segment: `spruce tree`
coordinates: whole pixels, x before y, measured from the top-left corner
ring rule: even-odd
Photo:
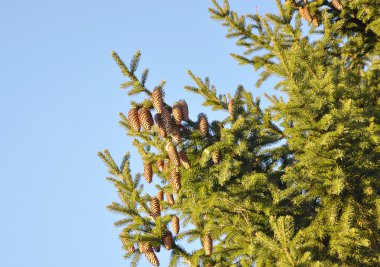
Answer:
[[[225,118],[209,122],[207,114],[202,113],[196,118],[189,118],[187,103],[184,99],[170,105],[164,99],[164,82],[151,89],[145,86],[149,70],[143,70],[140,79],[136,74],[141,54],[137,51],[128,67],[114,51],[113,56],[128,81],[122,84],[130,96],[145,94],[145,101],[133,102],[127,117],[122,112],[120,123],[132,137],[144,163],[145,182],[141,182],[141,174],[131,175],[128,152],[118,166],[107,150],[99,153],[112,176],[108,178],[116,187],[122,203],[113,203],[107,208],[125,215],[115,225],[124,227],[120,236],[127,258],[131,258],[134,267],[143,254],[153,266],[159,265],[159,256],[155,254],[162,247],[171,251],[170,266],[176,266],[181,262],[193,266],[380,266],[380,54],[380,4],[378,0],[333,1],[319,0],[315,1],[277,0],[278,14],[251,14],[241,16],[231,10],[227,0],[222,4],[214,1],[210,12],[213,19],[221,21],[228,29],[227,38],[237,38],[237,45],[246,49],[242,55],[231,54],[240,64],[253,66],[261,74],[256,86],[261,86],[268,78],[277,77],[276,88],[286,95],[286,100],[280,97],[265,95],[273,103],[265,110],[261,109],[259,99],[239,85],[233,95],[219,95],[207,76],[203,79],[188,71],[195,84],[184,88],[203,97],[203,105],[225,112]],[[157,195],[147,195],[141,184],[156,183]],[[199,249],[189,250],[186,241],[198,240],[201,245]]]

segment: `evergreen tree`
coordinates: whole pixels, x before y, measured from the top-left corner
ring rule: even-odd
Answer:
[[[140,103],[133,102],[128,115],[120,114],[120,123],[134,139],[134,143],[144,161],[144,179],[157,185],[157,197],[144,194],[139,174],[132,176],[129,166],[129,153],[118,166],[107,150],[98,154],[107,165],[112,176],[107,179],[115,184],[122,203],[112,203],[108,208],[126,216],[114,224],[124,227],[120,236],[127,257],[132,257],[132,266],[136,266],[141,255],[145,255],[152,265],[159,266],[159,259],[155,253],[162,246],[172,251],[170,266],[177,266],[180,260],[191,266],[307,266],[380,266],[380,60],[379,56],[380,20],[380,4],[378,0],[333,1],[284,1],[276,0],[279,12],[275,14],[241,16],[231,10],[227,1],[222,5],[213,0],[212,18],[219,20],[228,28],[228,38],[237,38],[237,45],[246,48],[243,55],[232,55],[240,64],[250,65],[261,72],[258,87],[271,76],[280,78],[275,88],[286,94],[287,99],[266,95],[272,104],[265,110],[260,109],[260,100],[239,85],[234,95],[218,95],[208,78],[202,79],[189,72],[195,84],[184,88],[203,97],[205,106],[226,111],[226,117],[221,120],[209,122],[206,114],[201,113],[196,119],[188,117],[187,101],[181,100],[171,105],[165,102],[162,83],[152,90],[145,86],[149,70],[144,70],[140,79],[136,73],[141,54],[137,51],[128,67],[115,52],[112,56],[129,80],[121,86],[127,89],[130,96],[145,94],[147,98]],[[199,240],[203,248],[188,251],[186,241]]]

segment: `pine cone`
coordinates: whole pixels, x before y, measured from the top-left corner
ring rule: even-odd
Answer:
[[[198,125],[200,132],[200,133],[202,137],[206,137],[208,133],[208,121],[206,115],[204,113],[200,113],[198,116]]]
[[[181,151],[177,154],[179,155],[180,163],[185,169],[189,169],[191,166],[190,162],[185,152],[183,151]]]
[[[212,253],[213,248],[212,239],[210,235],[208,234],[206,234],[203,238],[203,246],[205,250],[205,254],[208,256],[210,256]]]
[[[181,104],[177,103],[173,105],[172,113],[173,113],[174,120],[176,125],[181,125],[181,122],[183,118],[182,112],[182,108]]]
[[[319,26],[319,22],[317,17],[313,17],[312,22],[312,24],[315,26],[313,27],[318,27]]]
[[[219,164],[221,159],[221,155],[220,151],[214,151],[213,153],[212,151],[211,157],[214,164]]]
[[[150,183],[152,182],[153,173],[152,164],[150,163],[146,163],[144,166],[144,177],[147,182]]]
[[[153,120],[153,118],[149,109],[145,107],[141,107],[139,111],[139,120],[141,124],[146,130],[150,130],[154,123]]]
[[[178,193],[181,188],[180,174],[176,168],[173,168],[170,173],[171,180],[171,184],[175,192]]]
[[[138,245],[139,251],[142,253],[144,253],[150,250],[152,250],[152,248],[148,242],[141,241],[143,242],[139,242]]]
[[[166,198],[169,205],[171,205],[175,204],[174,198],[172,194],[166,193],[165,196],[166,194]]]
[[[162,113],[162,119],[165,126],[166,132],[168,134],[170,134],[174,123],[173,123],[170,111],[165,107],[164,106]]]
[[[157,198],[161,201],[165,200],[164,199],[164,193],[161,189],[157,194]]]
[[[311,21],[312,23],[312,17],[309,10],[307,6],[303,6],[305,7],[301,7],[299,10],[299,12],[302,18],[303,18],[310,23]]]
[[[341,1],[339,0],[332,0],[331,4],[332,4],[334,8],[340,11],[343,9],[343,5]]]
[[[167,230],[164,235],[163,238],[163,242],[165,246],[166,249],[169,250],[171,249],[174,243],[173,236],[172,238],[172,233],[168,230]]]
[[[152,98],[152,103],[154,107],[158,113],[162,113],[163,108],[164,104],[163,97],[163,93],[162,88],[158,87],[156,87],[153,91],[151,96]]]
[[[170,160],[174,166],[178,167],[180,166],[180,162],[179,157],[177,151],[175,147],[172,143],[168,142],[165,148],[165,149],[167,152]]]
[[[153,250],[150,250],[146,252],[145,255],[148,261],[154,266],[159,266],[160,264],[158,259],[156,255]]]
[[[181,100],[179,101],[178,102],[178,103],[181,107],[182,115],[182,119],[185,121],[189,121],[189,113],[188,106],[185,100]]]
[[[163,172],[164,166],[164,161],[162,160],[158,160],[156,163],[157,168],[159,172]]]
[[[159,199],[156,197],[152,197],[152,198],[150,202],[151,213],[153,218],[155,219],[161,215]]]
[[[177,124],[172,124],[171,133],[171,135],[173,139],[177,144],[181,143],[181,135],[180,131],[179,126],[175,125]]]
[[[134,246],[130,246],[128,249],[128,252],[132,254],[133,252],[134,254],[136,250]]]
[[[233,118],[234,116],[234,100],[232,99],[230,99],[228,103],[228,110],[230,114],[230,117]]]
[[[163,138],[166,137],[166,132],[165,125],[163,121],[162,117],[160,113],[156,113],[154,117],[157,128],[157,129],[159,136]]]
[[[128,113],[128,120],[131,127],[136,131],[140,131],[140,123],[138,113],[138,109],[136,108],[131,108]]]
[[[177,216],[173,216],[172,219],[172,224],[173,232],[177,235],[179,233],[180,227],[179,218]]]

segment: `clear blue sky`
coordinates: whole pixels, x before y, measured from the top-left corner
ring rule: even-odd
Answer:
[[[211,5],[208,0],[185,1],[112,0],[108,1],[71,0],[59,1],[37,0],[3,0],[0,6],[0,114],[1,121],[0,140],[0,158],[0,267],[81,267],[130,266],[123,258],[118,234],[120,230],[113,227],[113,222],[120,217],[108,212],[104,207],[117,199],[114,188],[105,181],[106,169],[95,153],[107,147],[119,162],[125,151],[135,151],[122,128],[118,126],[118,111],[128,112],[130,99],[123,90],[119,89],[119,84],[126,81],[111,58],[111,51],[115,49],[127,62],[136,50],[140,49],[143,54],[141,66],[150,68],[149,87],[153,87],[161,80],[167,80],[166,92],[170,103],[181,98],[187,98],[193,118],[201,111],[208,112],[200,103],[201,98],[184,91],[183,86],[192,83],[185,71],[190,69],[199,76],[209,76],[220,93],[233,92],[238,84],[243,84],[257,95],[261,95],[265,88],[255,90],[254,86],[257,76],[250,67],[240,67],[228,54],[239,51],[232,40],[225,39],[226,29],[210,19],[207,8]],[[275,1],[251,0],[234,0],[231,7],[243,13],[256,12],[256,6],[261,14],[273,8]],[[132,167],[134,171],[141,171],[141,165],[135,153]],[[167,265],[167,261],[161,252],[159,257],[163,267]],[[147,266],[144,259],[139,266]],[[267,89],[273,86],[268,82]]]

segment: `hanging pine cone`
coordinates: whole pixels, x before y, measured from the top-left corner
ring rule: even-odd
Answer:
[[[154,107],[158,113],[162,113],[163,108],[164,104],[163,97],[163,93],[162,88],[158,87],[156,87],[153,91],[151,96],[152,98],[152,103]]]
[[[318,27],[319,26],[319,22],[317,17],[313,17],[312,22],[312,23],[314,27]]]
[[[165,125],[163,121],[162,117],[160,113],[156,113],[154,117],[157,128],[157,129],[159,136],[163,138],[166,137],[166,132]]]
[[[172,194],[166,193],[165,196],[166,194],[166,198],[169,205],[171,205],[175,204],[174,198]]]
[[[165,148],[165,149],[167,152],[170,160],[174,166],[179,167],[180,163],[179,157],[177,151],[175,147],[172,143],[168,142]]]
[[[165,200],[164,199],[164,193],[161,189],[157,194],[157,198],[161,201]]]
[[[182,106],[178,103],[177,103],[173,105],[172,113],[173,113],[174,120],[176,125],[181,125],[181,122],[183,118],[182,111]]]
[[[164,166],[164,161],[162,160],[158,160],[156,163],[157,168],[159,172],[163,172]]]
[[[140,131],[140,123],[139,119],[138,110],[137,108],[131,108],[128,113],[128,120],[131,127],[136,131]]]
[[[150,202],[151,213],[153,218],[155,219],[161,215],[159,199],[156,197],[152,197],[152,198]]]
[[[208,128],[209,128],[207,117],[204,113],[200,113],[198,116],[198,125],[200,132],[201,136],[203,137],[207,136],[208,132]]]
[[[174,141],[178,144],[181,142],[181,135],[180,131],[179,126],[175,125],[177,124],[172,124],[171,133],[171,135]]]
[[[219,164],[221,159],[221,155],[220,151],[214,151],[213,153],[212,151],[211,157],[214,164]]]
[[[167,230],[164,235],[163,238],[163,242],[165,246],[166,249],[168,250],[172,249],[172,247],[174,243],[173,237],[172,234],[169,230]]]
[[[205,234],[205,236],[203,238],[203,245],[205,252],[206,255],[209,256],[212,254],[213,248],[212,239],[210,235],[209,234]]]
[[[130,246],[129,248],[128,246],[128,252],[132,254],[135,253],[136,250],[134,246]]]
[[[185,100],[181,100],[179,101],[178,102],[179,106],[180,105],[182,113],[182,119],[185,121],[189,121],[189,113],[188,106]]]
[[[171,133],[172,125],[175,123],[173,123],[170,111],[165,107],[164,106],[162,113],[161,112],[162,120],[163,121],[166,131],[166,133],[169,134]]]
[[[153,247],[154,251],[159,252],[160,252],[160,246],[158,245]]]
[[[178,193],[181,188],[180,174],[176,168],[173,168],[170,173],[171,180],[171,184],[175,192]]]
[[[300,7],[299,12],[302,18],[303,18],[310,23],[311,21],[312,23],[312,17],[309,10],[307,6],[303,6],[305,7]]]
[[[144,253],[150,250],[152,250],[152,248],[148,242],[141,241],[143,242],[139,242],[138,245],[139,251],[142,253]]]
[[[174,215],[172,218],[172,224],[173,232],[177,235],[179,233],[180,227],[179,219],[178,217]]]
[[[183,151],[181,151],[177,154],[179,155],[180,163],[185,169],[189,169],[191,166],[190,162],[185,152]]]
[[[144,166],[144,177],[147,182],[150,183],[152,182],[153,173],[152,164],[150,163],[146,163]]]
[[[340,11],[343,9],[343,5],[341,1],[339,0],[332,0],[331,4],[332,4],[334,8]]]
[[[160,264],[158,259],[156,255],[153,250],[150,250],[146,252],[145,255],[148,261],[154,266],[159,266],[159,264]]]
[[[234,100],[232,99],[230,99],[228,103],[228,110],[230,114],[230,117],[233,118],[234,116]]]
[[[150,130],[154,123],[153,120],[153,118],[149,109],[145,107],[141,107],[139,111],[139,120],[141,124],[146,130]]]

